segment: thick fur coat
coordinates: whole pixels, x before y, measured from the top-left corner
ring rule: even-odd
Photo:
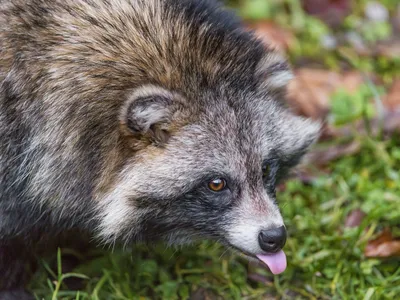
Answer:
[[[163,240],[171,244],[185,243],[195,239],[214,238],[252,257],[261,251],[257,238],[259,230],[284,225],[276,202],[274,187],[277,180],[296,164],[316,138],[319,126],[309,121],[292,115],[284,106],[285,88],[292,75],[284,59],[274,51],[265,47],[249,32],[245,30],[235,16],[212,1],[179,0],[2,0],[0,7],[0,289],[14,290],[23,285],[25,272],[21,266],[40,240],[50,240],[70,230],[82,230],[100,242],[108,243]],[[221,177],[226,185],[221,192],[210,191],[208,182]],[[19,253],[11,257],[9,253],[17,244]],[[262,165],[268,165],[268,175],[263,177]]]

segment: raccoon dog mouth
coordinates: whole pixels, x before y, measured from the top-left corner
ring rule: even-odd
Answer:
[[[275,275],[279,274],[285,271],[287,264],[286,256],[283,250],[279,250],[278,252],[274,253],[270,253],[260,254],[254,255],[244,251],[235,247],[233,247],[237,250],[244,256],[251,260],[257,259],[258,260],[262,262],[266,265],[267,265],[271,272]]]

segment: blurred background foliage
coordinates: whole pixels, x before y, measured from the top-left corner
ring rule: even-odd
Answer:
[[[226,1],[228,6],[234,9],[241,17],[250,22],[260,22],[268,20],[289,32],[288,43],[290,44],[287,50],[292,62],[300,64],[322,64],[326,67],[338,70],[346,64],[350,67],[355,65],[365,72],[377,72],[389,83],[395,76],[400,74],[399,45],[385,48],[385,42],[393,37],[395,30],[398,35],[400,19],[397,0],[376,1],[358,0],[354,1],[348,0],[261,0]]]

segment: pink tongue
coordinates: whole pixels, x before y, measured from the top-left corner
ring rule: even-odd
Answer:
[[[283,272],[286,268],[287,265],[285,253],[281,250],[279,252],[271,254],[265,255],[256,255],[259,259],[267,265],[273,274],[279,274]]]

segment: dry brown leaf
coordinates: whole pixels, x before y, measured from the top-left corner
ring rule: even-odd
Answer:
[[[256,36],[262,40],[267,46],[272,47],[276,49],[281,52],[284,52],[293,45],[295,38],[291,32],[284,29],[278,25],[272,22],[268,21],[263,21],[259,22],[255,22],[247,23],[247,27],[251,30],[254,30]]]
[[[391,257],[400,256],[400,240],[394,239],[389,229],[385,229],[377,238],[369,242],[365,249],[364,248],[364,253],[366,257]]]
[[[383,102],[386,108],[391,111],[400,110],[400,78],[393,82],[393,84],[388,93],[388,95],[384,98]],[[399,48],[399,52],[400,54],[400,50]]]
[[[350,92],[356,91],[361,84],[363,79],[360,73],[351,71],[341,74],[332,71],[304,68],[302,68],[295,71],[295,79],[290,83],[288,91],[288,98],[289,104],[293,106],[294,110],[298,113],[316,119],[324,119],[328,114],[330,107],[330,97],[337,89],[342,88]]]
[[[363,82],[364,80],[360,72],[354,71],[349,71],[340,75],[342,80],[340,87],[344,88],[347,92],[353,93],[357,92],[360,86]]]
[[[354,209],[347,217],[345,223],[345,227],[358,227],[361,223],[366,214],[361,210],[359,209]]]

